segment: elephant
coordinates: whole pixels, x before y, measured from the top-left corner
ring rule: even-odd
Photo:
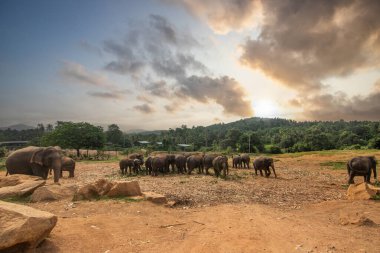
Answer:
[[[128,157],[130,159],[139,159],[141,162],[142,165],[144,162],[144,156],[142,154],[136,153],[131,153],[133,154],[129,154]]]
[[[371,171],[372,170],[373,170],[374,176],[375,181],[377,181],[377,175],[376,166],[377,162],[374,156],[359,156],[352,158],[347,164],[347,169],[349,177],[348,184],[353,184],[354,182],[354,177],[357,176],[363,176],[365,182],[370,183]]]
[[[206,154],[203,158],[203,167],[206,173],[207,176],[209,174],[208,170],[213,167],[213,160],[219,155],[215,154]]]
[[[255,174],[257,175],[257,171],[259,170],[260,171],[260,175],[263,176],[262,170],[264,169],[265,175],[267,178],[271,174],[270,170],[270,166],[271,167],[276,178],[277,178],[276,172],[275,171],[274,162],[273,158],[261,157],[259,157],[255,159],[253,163],[253,166],[255,170]]]
[[[248,154],[241,154],[241,165],[244,169],[245,168],[247,167],[249,170],[250,158]]]
[[[75,163],[75,162],[72,158],[64,156],[61,159],[61,167],[60,176],[62,179],[63,175],[63,171],[68,171],[69,173],[69,177],[74,177]],[[50,167],[49,172],[50,176],[52,174],[52,170]]]
[[[152,176],[158,176],[158,172],[160,171],[164,173],[166,166],[166,156],[155,156],[157,157],[153,157],[151,162],[152,168]]]
[[[183,155],[176,155],[175,158],[175,163],[177,168],[177,172],[182,174],[186,172],[186,157]]]
[[[119,165],[122,175],[125,175],[129,168],[129,175],[133,174],[132,173],[132,169],[135,174],[139,173],[138,172],[138,169],[140,165],[141,162],[140,159],[135,159],[125,158],[121,160],[120,159]]]
[[[150,174],[149,175],[152,173],[152,157],[149,156],[146,160],[145,162],[146,174],[146,175]]]
[[[214,172],[217,177],[219,177],[222,171],[225,178],[229,173],[228,162],[228,158],[225,156],[218,156],[214,158],[212,164],[213,164]]]
[[[192,155],[188,157],[186,162],[187,164],[187,169],[188,169],[187,173],[190,175],[193,169],[198,168],[198,174],[204,173],[203,172],[203,156],[201,155]]]
[[[39,176],[46,180],[50,167],[54,172],[54,182],[58,184],[61,173],[61,165],[62,163],[60,151],[57,147],[40,147],[30,146],[17,150],[9,155],[5,163],[7,170],[7,174],[23,174]]]
[[[232,157],[233,161],[233,168],[237,168],[240,167],[241,169],[242,165],[241,157],[239,154],[238,156]]]

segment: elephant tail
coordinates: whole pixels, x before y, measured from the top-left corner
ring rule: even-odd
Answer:
[[[348,175],[350,175],[351,169],[351,163],[350,165],[351,161],[350,160],[347,164],[347,169]]]
[[[9,173],[7,169],[6,174],[7,177]]]

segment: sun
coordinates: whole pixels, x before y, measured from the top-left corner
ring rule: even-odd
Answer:
[[[255,112],[255,116],[260,117],[274,117],[278,116],[278,107],[276,103],[271,100],[265,99],[261,100],[258,100],[253,102],[253,108]]]

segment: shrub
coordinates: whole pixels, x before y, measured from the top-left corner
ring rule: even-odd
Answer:
[[[282,152],[280,147],[275,145],[270,145],[268,148],[267,152],[271,154],[281,154]]]

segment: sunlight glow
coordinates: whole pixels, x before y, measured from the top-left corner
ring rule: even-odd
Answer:
[[[255,116],[258,117],[277,117],[279,112],[279,110],[277,104],[271,100],[265,99],[263,100],[258,100],[253,102],[253,108],[255,112]]]

